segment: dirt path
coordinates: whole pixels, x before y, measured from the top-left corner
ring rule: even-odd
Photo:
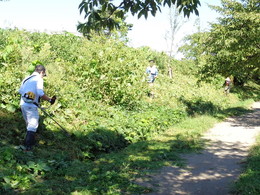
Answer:
[[[252,105],[253,112],[242,116],[229,118],[223,122],[216,125],[205,134],[204,138],[210,140],[209,145],[199,154],[192,154],[182,155],[182,158],[187,159],[187,167],[184,169],[176,167],[164,167],[158,174],[150,176],[150,178],[144,178],[136,182],[142,185],[153,188],[156,191],[149,195],[161,194],[166,195],[188,194],[195,195],[225,195],[229,194],[230,188],[233,182],[237,179],[241,172],[241,166],[247,155],[249,147],[255,142],[255,137],[260,131],[260,102],[257,102]]]

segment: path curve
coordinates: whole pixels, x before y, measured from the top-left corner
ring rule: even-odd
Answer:
[[[228,195],[232,184],[238,177],[241,173],[242,169],[241,165],[246,158],[247,157],[249,148],[254,144],[256,135],[260,133],[260,102],[255,102],[252,106],[253,112],[240,116],[227,118],[225,121],[217,124],[205,134],[204,138],[210,141],[207,147],[200,154],[186,154],[181,157],[187,160],[187,166],[185,169],[176,167],[163,167],[159,174],[153,175],[148,178],[138,180],[137,183],[138,183],[144,186],[153,188],[156,191],[148,195],[183,195],[181,194],[190,195]]]

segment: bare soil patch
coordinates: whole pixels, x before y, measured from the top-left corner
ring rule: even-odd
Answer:
[[[166,195],[179,195],[183,194],[198,195],[216,195],[220,194],[222,195],[231,194],[231,188],[234,181],[236,181],[242,170],[242,165],[248,154],[248,150],[255,142],[256,135],[260,133],[260,102],[257,102],[252,105],[253,112],[240,116],[227,118],[224,122],[217,124],[205,134],[204,139],[209,140],[207,147],[201,153],[191,154],[187,154],[180,156],[186,161],[187,165],[185,168],[173,167],[163,167],[159,173],[138,179],[137,183],[144,186],[149,187],[154,189],[154,193],[148,193],[152,195],[157,195],[161,194]]]

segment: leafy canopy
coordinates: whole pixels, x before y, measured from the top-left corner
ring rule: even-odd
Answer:
[[[156,15],[157,11],[161,11],[161,7],[168,5],[169,7],[176,4],[180,11],[184,13],[184,17],[185,16],[189,17],[191,13],[195,12],[196,16],[199,14],[197,9],[200,4],[200,0],[122,0],[121,2],[110,0],[112,1],[106,0],[83,0],[79,6],[80,13],[85,12],[85,18],[87,21],[78,25],[78,30],[82,32],[85,35],[89,34],[92,30],[97,32],[103,29],[113,30],[114,29],[120,29],[120,22],[126,17],[127,13],[131,13],[133,16],[137,14],[138,18],[143,16],[147,19],[149,12],[154,16]]]
[[[232,75],[235,79],[237,84],[242,84],[249,80],[258,80],[260,74],[259,70],[260,58],[260,4],[258,0],[245,0],[240,2],[232,0],[222,0],[222,6],[210,6],[223,16],[218,19],[218,23],[212,24],[210,32],[198,33],[190,37],[190,47],[186,47],[186,51],[189,50],[189,55],[194,54],[199,63],[203,62],[202,71],[202,76],[205,78],[219,74],[226,77]]]

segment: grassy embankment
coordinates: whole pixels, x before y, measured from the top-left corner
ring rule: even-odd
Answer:
[[[133,182],[135,178],[166,165],[174,165],[183,166],[182,161],[178,158],[179,153],[199,151],[203,146],[203,142],[200,138],[201,134],[218,122],[230,115],[241,114],[248,111],[247,107],[252,101],[245,101],[218,113],[214,116],[210,115],[198,115],[194,117],[189,117],[161,134],[147,140],[136,142],[119,151],[106,154],[102,153],[91,160],[84,159],[76,152],[80,152],[79,143],[84,138],[80,137],[65,137],[59,132],[54,133],[50,132],[46,129],[39,133],[39,145],[33,153],[25,153],[15,149],[15,144],[19,145],[22,140],[22,131],[24,130],[23,121],[19,113],[12,114],[1,109],[1,121],[0,125],[1,137],[1,159],[0,163],[1,191],[7,194],[21,193],[30,194],[92,194],[120,194],[143,193],[148,192],[151,190],[138,186]],[[246,192],[260,192],[257,188],[259,179],[259,162],[259,141],[251,155],[246,173],[242,175],[238,188],[241,194],[249,194]],[[12,142],[15,138],[16,143]],[[45,141],[49,143],[46,146]]]

